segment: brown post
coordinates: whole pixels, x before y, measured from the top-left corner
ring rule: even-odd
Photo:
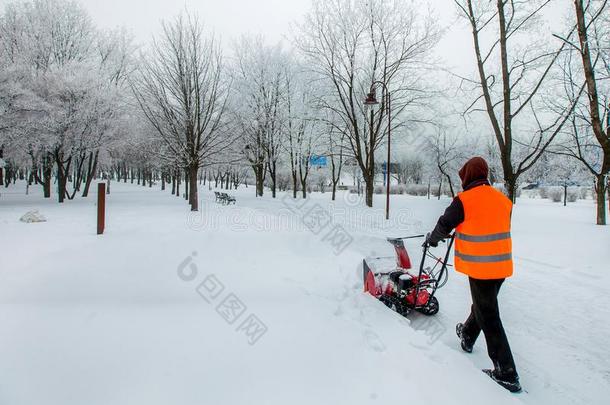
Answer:
[[[105,205],[106,187],[106,183],[100,182],[102,183],[98,183],[98,194],[97,209],[98,207],[97,214],[97,235],[103,234],[105,226]]]

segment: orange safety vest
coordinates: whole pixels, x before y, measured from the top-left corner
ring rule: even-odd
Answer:
[[[456,270],[475,279],[497,279],[510,277],[513,272],[511,229],[511,219],[512,203],[503,193],[488,185],[483,185],[458,194],[464,210],[464,221],[456,228],[455,243],[455,264]]]

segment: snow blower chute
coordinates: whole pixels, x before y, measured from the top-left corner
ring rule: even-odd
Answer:
[[[364,291],[369,293],[381,301],[387,306],[400,314],[406,317],[413,309],[426,315],[435,315],[439,310],[439,302],[435,295],[437,290],[446,284],[448,277],[448,259],[454,238],[453,234],[447,241],[447,247],[444,258],[437,257],[431,252],[428,244],[424,243],[422,247],[423,251],[418,273],[411,271],[412,265],[404,243],[404,239],[424,238],[425,234],[401,238],[387,238],[388,242],[394,246],[396,257],[370,257],[363,260]],[[426,265],[427,258],[432,261],[432,265]]]

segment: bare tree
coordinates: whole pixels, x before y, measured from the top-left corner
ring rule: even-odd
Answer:
[[[404,114],[409,107],[421,105],[427,98],[429,92],[424,79],[425,67],[430,60],[429,55],[439,36],[432,17],[419,14],[415,6],[405,1],[355,2],[351,0],[315,0],[311,11],[299,27],[295,40],[297,46],[319,79],[329,90],[319,98],[323,107],[332,111],[340,119],[337,123],[337,134],[343,134],[347,127],[346,141],[361,172],[366,186],[366,205],[372,207],[375,172],[375,154],[382,144],[388,129],[386,115],[389,106],[382,103],[379,109],[366,111],[363,104],[365,95],[376,80],[384,81],[392,95],[392,129],[405,124]]]
[[[556,108],[557,102],[576,103],[577,107],[570,119],[570,124],[567,130],[568,135],[566,140],[554,148],[554,152],[576,158],[594,176],[597,208],[597,225],[606,225],[606,195],[608,191],[608,176],[610,169],[610,120],[604,132],[604,116],[608,121],[608,111],[605,107],[610,100],[600,94],[600,90],[610,91],[607,82],[610,78],[610,60],[608,56],[610,48],[610,6],[607,0],[592,0],[588,1],[574,0],[574,16],[578,38],[578,42],[567,38],[562,38],[568,49],[564,59],[562,81],[565,95],[552,105]],[[581,96],[580,83],[583,79],[586,85],[586,98]]]
[[[255,174],[257,196],[262,196],[264,183],[267,173],[271,181],[272,197],[276,197],[276,183],[278,164],[283,147],[283,122],[284,116],[282,103],[285,91],[286,56],[279,45],[267,46],[261,37],[253,39],[243,38],[236,48],[237,57],[235,97],[238,102],[236,109],[237,120],[240,124],[240,129],[244,146],[243,152],[249,162]]]
[[[454,183],[451,174],[457,172],[457,163],[465,158],[460,140],[457,136],[452,136],[447,133],[446,129],[442,128],[438,128],[435,134],[430,137],[427,148],[433,157],[436,167],[438,170],[440,183],[442,184],[443,177],[447,181],[450,191],[452,197],[455,197]],[[439,190],[439,199],[441,194]]]
[[[471,0],[453,0],[471,27],[478,78],[474,80],[463,78],[466,82],[473,83],[478,94],[468,111],[477,111],[480,100],[484,103],[483,111],[487,114],[500,152],[505,188],[509,198],[515,201],[519,177],[532,167],[560,132],[574,108],[575,103],[566,105],[558,112],[547,117],[537,111],[541,96],[559,56],[567,46],[563,43],[552,49],[543,43],[549,38],[536,39],[532,32],[532,26],[538,23],[541,12],[552,1],[548,0],[517,1],[497,0],[493,2],[478,2]],[[484,34],[494,37],[489,46],[485,47]],[[517,118],[523,118],[518,126]],[[522,41],[526,41],[527,46],[522,46]]]
[[[224,127],[223,116],[226,110],[228,91],[228,82],[223,76],[223,63],[221,51],[214,36],[205,34],[198,18],[187,13],[170,22],[163,22],[163,34],[153,44],[150,54],[142,58],[140,70],[132,82],[133,91],[144,114],[153,127],[165,147],[161,156],[168,161],[178,160],[181,166],[188,174],[189,203],[193,212],[198,210],[197,174],[203,163],[228,146],[230,142]]]
[[[310,75],[302,69],[301,65],[292,59],[292,64],[286,67],[285,81],[286,79],[284,102],[286,109],[285,127],[286,137],[285,146],[289,159],[291,175],[293,186],[293,197],[296,198],[297,191],[300,187],[303,199],[307,196],[307,184],[311,168],[311,159],[318,148],[321,135],[320,130],[324,126],[318,117],[321,112],[316,103],[316,86],[312,83]]]

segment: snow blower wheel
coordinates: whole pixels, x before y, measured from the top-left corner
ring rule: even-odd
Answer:
[[[418,313],[419,312],[427,316],[431,316],[436,314],[439,310],[439,304],[438,299],[434,296],[429,299],[429,300],[427,304],[423,307],[418,309]]]
[[[386,239],[393,245],[395,252],[395,257],[388,257],[364,258],[363,266],[364,291],[369,293],[378,299],[392,310],[406,317],[410,312],[414,310],[428,316],[437,314],[440,307],[438,299],[435,295],[437,290],[446,284],[448,276],[447,267],[452,265],[447,263],[454,238],[453,234],[447,242],[447,248],[443,258],[438,257],[430,252],[430,246],[426,243],[422,244],[423,252],[418,273],[410,271],[412,267],[410,259],[404,243],[404,239],[422,238],[426,235],[417,235],[403,238],[390,238]],[[432,266],[426,266],[426,259],[432,260]]]

